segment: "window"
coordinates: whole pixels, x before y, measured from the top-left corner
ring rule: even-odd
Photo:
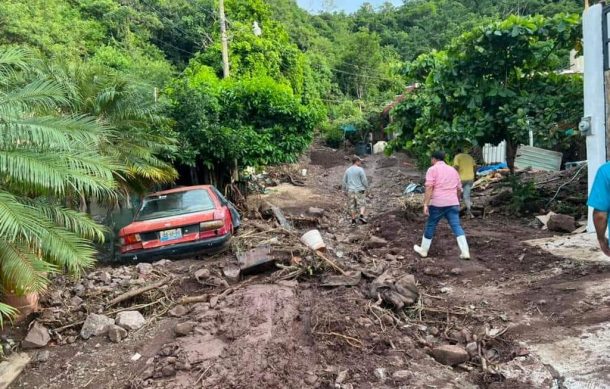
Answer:
[[[201,189],[186,191],[157,196],[151,196],[144,199],[141,209],[135,219],[137,221],[149,220],[186,214],[211,210],[215,209],[215,205],[207,190]]]

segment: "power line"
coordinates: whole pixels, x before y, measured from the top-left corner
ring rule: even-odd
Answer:
[[[197,54],[183,49],[173,45],[164,41],[151,36],[150,39],[161,44],[165,45],[166,47],[170,47],[187,54],[189,54],[193,56],[197,55]]]

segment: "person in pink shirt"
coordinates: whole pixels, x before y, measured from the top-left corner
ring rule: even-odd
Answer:
[[[460,259],[470,259],[470,253],[464,230],[461,226],[459,214],[460,212],[460,197],[462,190],[461,180],[458,172],[452,167],[447,165],[444,161],[445,157],[445,153],[441,151],[437,151],[432,154],[431,159],[432,165],[427,172],[425,185],[426,189],[424,201],[424,213],[427,217],[427,220],[422,241],[421,246],[415,245],[414,250],[423,258],[427,257],[437,226],[441,219],[446,218],[457,240],[461,252]]]

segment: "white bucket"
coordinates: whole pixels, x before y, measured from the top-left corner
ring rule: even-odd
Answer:
[[[301,175],[303,176],[307,176],[307,169],[302,169],[301,171]]]
[[[301,241],[312,250],[321,250],[326,247],[321,235],[318,230],[314,229],[309,231],[303,235],[302,234]]]

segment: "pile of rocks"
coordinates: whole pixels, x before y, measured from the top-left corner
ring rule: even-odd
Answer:
[[[139,329],[146,324],[146,320],[140,312],[136,311],[124,311],[117,314],[115,319],[99,314],[92,314],[88,315],[81,329],[80,334],[81,338],[86,340],[95,336],[107,335],[112,342],[119,342],[127,336],[129,331],[134,331]]]
[[[93,337],[105,335],[113,342],[119,342],[127,337],[129,331],[134,331],[140,329],[146,324],[146,320],[140,312],[136,311],[124,311],[118,313],[114,319],[105,315],[92,313],[87,316],[83,324],[79,334],[82,339],[87,340]],[[45,347],[51,340],[51,331],[44,325],[38,321],[34,321],[31,326],[26,337],[20,344],[23,349],[32,349]],[[77,337],[68,337],[64,343],[73,343]]]
[[[64,276],[59,276],[53,280],[53,288],[41,297],[41,307],[38,321],[49,328],[56,329],[80,321],[85,321],[89,312],[100,314],[104,312],[104,306],[107,301],[131,289],[153,282],[161,277],[158,271],[172,261],[163,260],[152,264],[146,263],[140,263],[135,266],[125,266],[114,268],[105,268],[94,271],[79,280]]]

